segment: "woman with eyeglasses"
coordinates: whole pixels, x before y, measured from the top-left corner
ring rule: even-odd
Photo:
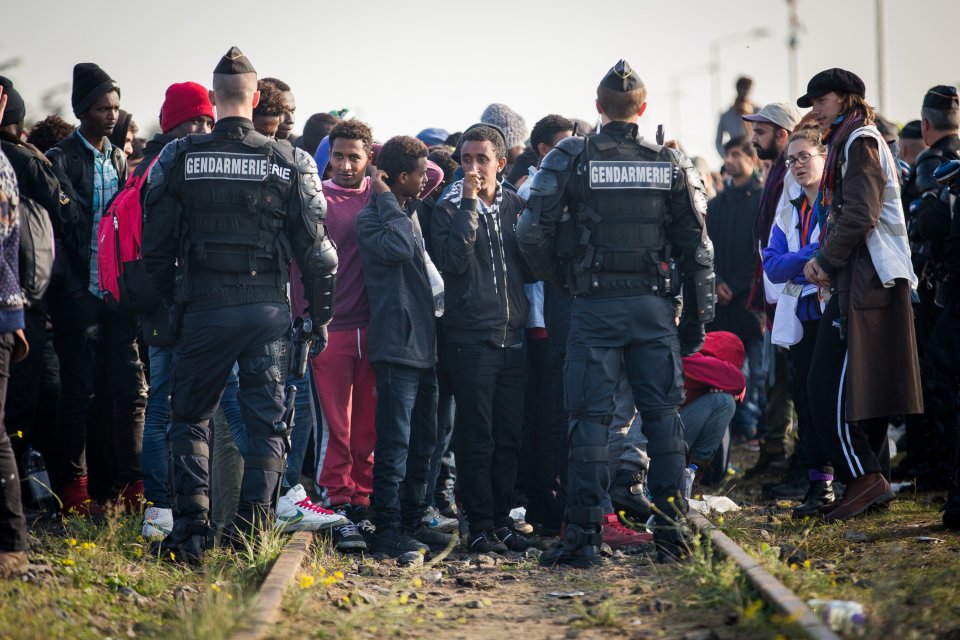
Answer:
[[[789,355],[794,367],[792,394],[798,418],[798,460],[808,471],[809,486],[801,504],[792,511],[795,518],[819,515],[819,508],[834,503],[833,469],[818,443],[814,433],[807,389],[807,379],[822,313],[818,287],[805,278],[804,266],[819,246],[820,229],[813,211],[813,206],[817,199],[825,162],[826,147],[822,145],[820,127],[811,122],[796,129],[788,141],[785,163],[792,179],[785,181],[784,191],[767,246],[762,253],[764,274],[779,293],[772,329],[772,342],[790,349]]]
[[[847,520],[887,504],[895,497],[889,483],[890,464],[887,431],[889,416],[922,413],[921,387],[911,305],[911,288],[916,288],[900,197],[897,164],[875,125],[875,113],[865,99],[865,84],[855,73],[835,68],[818,73],[809,81],[806,94],[796,101],[799,107],[812,107],[811,115],[824,130],[823,140],[828,148],[818,194],[811,210],[820,228],[820,244],[804,267],[805,278],[818,286],[827,300],[819,326],[808,378],[809,399],[817,440],[846,486],[843,498],[819,510],[827,522]]]

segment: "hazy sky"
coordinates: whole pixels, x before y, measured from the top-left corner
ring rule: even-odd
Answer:
[[[726,41],[719,49],[723,109],[732,101],[735,76],[746,73],[755,79],[754,98],[759,103],[794,100],[814,73],[834,65],[850,69],[865,79],[868,100],[878,105],[874,0],[797,0],[802,27],[798,51],[799,93],[788,86],[787,5],[785,0],[481,1],[424,0],[411,2],[377,0],[337,2],[286,0],[280,2],[167,0],[129,0],[123,3],[7,2],[3,10],[6,27],[0,43],[0,64],[18,56],[20,64],[5,71],[28,101],[28,120],[44,117],[43,93],[70,81],[75,62],[96,61],[121,85],[123,105],[144,128],[153,128],[168,84],[192,79],[208,87],[218,58],[234,43],[248,55],[261,76],[276,76],[291,84],[298,103],[298,128],[312,112],[348,107],[371,124],[378,140],[436,125],[454,132],[476,122],[487,103],[505,102],[525,118],[529,127],[548,112],[595,121],[594,98],[598,80],[621,56],[627,59],[645,81],[650,97],[640,130],[651,137],[658,123],[664,123],[669,138],[679,135],[688,152],[718,161],[713,149],[716,121],[709,70],[711,42]],[[960,15],[960,0],[884,0],[886,89],[882,103],[886,117],[902,123],[917,117],[924,92],[934,84],[960,82],[960,66],[951,52]],[[735,36],[764,27],[770,36],[743,40]],[[679,89],[683,97],[673,103],[671,89]],[[68,92],[58,97],[69,105]]]

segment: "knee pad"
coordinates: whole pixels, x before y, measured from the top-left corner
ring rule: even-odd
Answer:
[[[240,388],[247,389],[270,384],[284,384],[286,376],[289,345],[287,337],[283,336],[257,348],[243,352],[238,360],[239,370],[238,376]]]

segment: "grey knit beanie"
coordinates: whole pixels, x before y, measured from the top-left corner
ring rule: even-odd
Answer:
[[[496,125],[502,129],[505,135],[507,150],[519,146],[524,146],[529,137],[529,133],[525,120],[505,104],[497,103],[492,103],[484,110],[480,120],[484,123]]]

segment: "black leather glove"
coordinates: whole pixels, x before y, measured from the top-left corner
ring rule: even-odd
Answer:
[[[681,356],[687,356],[700,351],[704,344],[705,336],[705,326],[694,317],[685,313],[681,317],[678,328],[678,335],[680,343]]]
[[[311,359],[324,351],[328,342],[328,333],[326,325],[318,325],[314,324],[313,334],[313,338],[309,355]]]

